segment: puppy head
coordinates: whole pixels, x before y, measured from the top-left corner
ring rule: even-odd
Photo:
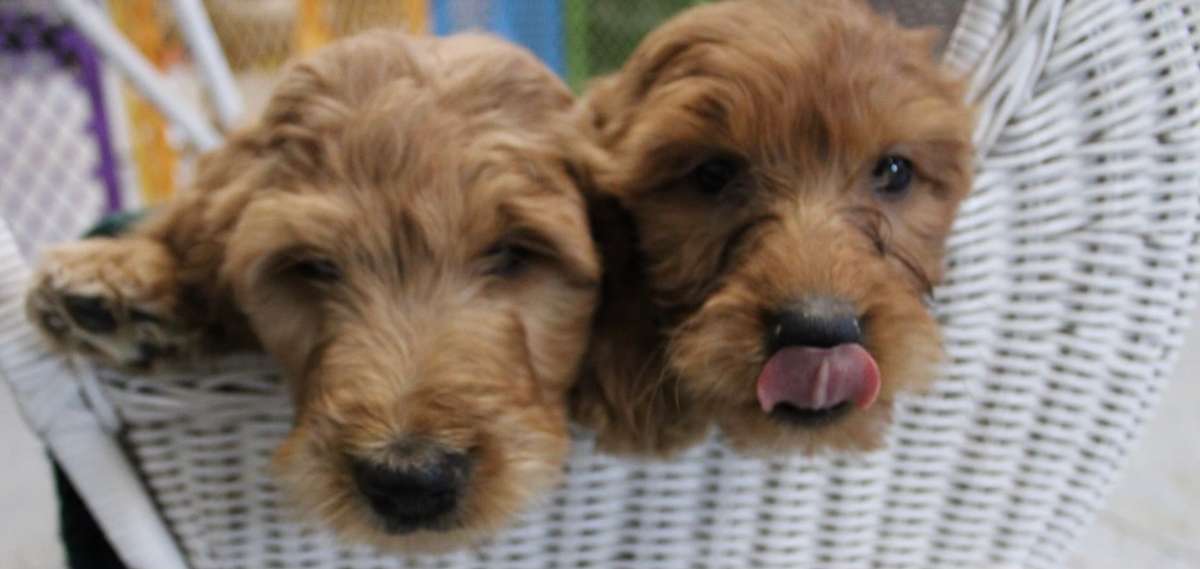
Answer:
[[[676,376],[682,396],[715,418],[734,444],[744,449],[865,449],[879,445],[896,393],[921,388],[931,380],[940,351],[938,327],[924,303],[940,277],[944,242],[959,202],[971,186],[970,113],[963,103],[961,85],[934,65],[931,33],[903,30],[855,2],[827,0],[798,1],[723,2],[689,10],[649,35],[622,70],[596,84],[582,104],[584,127],[598,148],[582,159],[593,185],[619,199],[635,221],[648,289],[666,324],[665,367]]]
[[[571,102],[565,87],[527,53],[497,40],[475,37],[423,42],[394,34],[374,34],[340,43],[290,72],[273,98],[261,127],[260,173],[249,176],[255,194],[237,220],[223,273],[264,348],[281,362],[290,379],[298,412],[295,426],[276,457],[277,470],[294,498],[351,539],[407,549],[439,549],[462,544],[503,526],[526,502],[556,482],[569,444],[563,400],[584,348],[599,272],[582,203],[550,134]]]

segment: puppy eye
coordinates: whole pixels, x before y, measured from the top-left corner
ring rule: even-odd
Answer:
[[[905,196],[910,186],[914,175],[912,161],[902,157],[893,155],[887,155],[880,159],[873,168],[872,175],[875,181],[875,192],[881,196],[894,199]]]
[[[340,280],[342,276],[340,267],[332,261],[324,258],[313,258],[309,259],[298,259],[286,265],[285,272],[301,279],[314,283],[331,283]]]
[[[528,264],[533,254],[529,249],[515,244],[502,242],[489,249],[485,254],[488,264],[488,274],[505,277],[511,277],[520,273]]]
[[[690,174],[690,178],[701,192],[708,195],[717,195],[727,188],[739,174],[740,166],[738,161],[730,157],[718,157],[708,159],[695,168]]]

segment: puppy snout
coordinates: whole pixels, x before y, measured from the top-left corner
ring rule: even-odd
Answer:
[[[880,393],[882,380],[878,366],[873,357],[861,344],[862,334],[860,322],[852,304],[839,298],[814,297],[789,305],[769,317],[768,342],[769,356],[765,362],[756,383],[756,393],[761,409],[774,419],[786,424],[814,427],[830,423],[844,416],[853,408],[864,409],[872,405]]]
[[[369,460],[351,459],[351,474],[362,496],[382,522],[387,532],[401,534],[424,529],[441,529],[449,525],[469,482],[472,462],[468,454],[440,449],[435,451],[424,451],[420,461],[399,466]]]
[[[852,304],[847,301],[832,297],[814,297],[789,304],[768,317],[768,351],[773,352],[786,347],[799,346],[818,348],[831,348],[839,345],[861,343],[862,339],[861,323]]]

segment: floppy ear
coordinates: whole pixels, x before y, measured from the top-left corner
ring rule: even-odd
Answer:
[[[347,213],[335,200],[324,194],[305,195],[270,195],[261,197],[245,207],[237,223],[231,230],[223,264],[220,269],[220,280],[228,284],[234,300],[251,322],[270,322],[268,328],[254,330],[262,347],[275,356],[292,378],[300,378],[306,362],[302,359],[321,338],[324,333],[318,307],[320,297],[306,278],[288,272],[294,265],[303,263],[312,257],[337,257],[336,252],[322,251],[317,244],[337,243],[340,229],[346,225]],[[288,215],[284,212],[303,212],[303,215]]]
[[[600,78],[592,82],[580,100],[578,106],[579,111],[578,116],[579,127],[589,134],[594,136],[607,131],[617,108],[623,104],[625,98],[619,87],[620,73]]]
[[[659,76],[664,66],[686,49],[669,45],[661,47],[656,43],[645,48],[645,42],[637,54],[618,71],[593,81],[579,101],[579,124],[594,142],[603,148],[610,149],[624,134],[639,106]]]
[[[600,79],[593,83],[574,109],[573,125],[577,133],[576,139],[566,146],[572,166],[590,193],[620,197],[625,184],[618,182],[637,175],[632,165],[622,164],[623,155],[621,151],[629,132],[629,126],[637,120],[636,111],[642,95],[636,95],[626,72],[622,71]]]
[[[224,261],[230,232],[248,203],[252,200],[266,150],[258,126],[232,133],[220,147],[201,156],[197,161],[194,182],[184,191],[179,191],[168,201],[156,207],[150,215],[133,229],[134,235],[161,243],[176,261],[175,277],[181,299],[179,314],[184,321],[191,322],[204,329],[207,340],[219,343],[216,347],[253,345],[254,341],[233,301],[230,290],[218,276],[219,268]]]
[[[671,33],[663,34],[663,27],[649,35],[619,71],[596,80],[590,85],[577,106],[575,124],[587,142],[577,151],[579,162],[592,178],[592,187],[602,194],[618,195],[644,187],[639,183],[647,181],[644,174],[657,175],[663,170],[651,165],[660,137],[658,133],[675,128],[676,115],[649,111],[646,103],[656,98],[654,92],[659,89],[677,94],[676,88],[663,85],[686,77],[709,42],[703,35]],[[641,169],[648,164],[651,169],[647,172]]]
[[[663,325],[659,312],[653,303],[642,270],[642,262],[638,251],[636,229],[630,215],[614,197],[589,192],[587,199],[589,223],[604,269],[599,303],[593,323],[592,335],[582,372],[571,393],[572,418],[597,432],[597,444],[606,451],[644,455],[669,455],[689,445],[707,432],[694,403],[681,400],[682,393],[675,385],[676,378],[663,370],[661,332]]]
[[[641,377],[649,370],[657,370],[658,366],[645,364],[654,359],[653,347],[661,342],[657,331],[659,326],[640,268],[633,222],[615,198],[592,193],[587,198],[589,225],[604,268],[600,295],[587,357],[581,377],[572,391],[572,414],[582,423],[596,430],[601,445],[620,448],[640,439],[652,426],[644,415],[649,387],[640,385],[653,379]]]
[[[315,59],[295,65],[284,74],[259,122],[231,135],[221,146],[198,159],[195,180],[188,192],[181,192],[138,228],[142,234],[161,241],[179,261],[179,280],[199,320],[217,324],[242,321],[234,299],[229,279],[220,278],[235,227],[265,186],[282,183],[281,176],[310,179],[321,173],[326,162],[324,142],[348,110],[330,94],[328,86],[339,79],[331,74],[331,58],[319,56]],[[244,330],[238,330],[235,335],[244,336]]]

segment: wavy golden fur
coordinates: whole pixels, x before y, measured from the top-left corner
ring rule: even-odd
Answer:
[[[868,449],[880,444],[896,395],[928,386],[941,351],[937,324],[924,302],[942,275],[943,246],[956,210],[971,183],[971,114],[963,102],[963,84],[933,61],[931,32],[906,30],[872,12],[863,2],[840,0],[749,0],[716,3],[690,9],[649,34],[621,70],[594,83],[579,104],[579,125],[591,147],[580,147],[576,161],[594,196],[591,213],[606,272],[586,374],[573,393],[573,415],[598,431],[602,447],[625,452],[669,454],[700,439],[715,422],[737,448],[760,452],[781,449]],[[815,294],[847,300],[864,330],[863,343],[883,373],[879,403],[818,427],[786,425],[765,414],[756,399],[755,379],[770,355],[766,314]],[[885,196],[879,192],[879,162],[890,155],[910,161],[916,174],[903,196]],[[713,176],[729,176],[719,192],[707,188]]]
[[[73,242],[47,254],[29,298],[29,314],[63,350],[82,352],[122,367],[147,370],[227,349],[260,347],[280,361],[297,404],[296,424],[275,458],[276,472],[296,502],[353,540],[406,549],[442,549],[470,542],[501,527],[558,480],[569,443],[565,397],[583,354],[599,283],[599,263],[590,238],[583,199],[568,171],[560,140],[573,99],[564,85],[530,53],[486,35],[417,40],[396,32],[374,32],[337,43],[287,71],[260,121],[200,161],[197,183],[124,237]]]

